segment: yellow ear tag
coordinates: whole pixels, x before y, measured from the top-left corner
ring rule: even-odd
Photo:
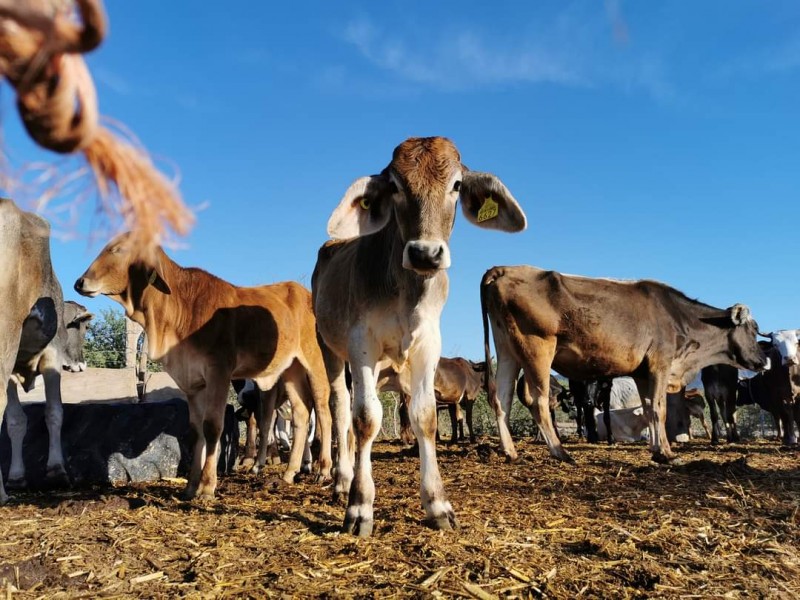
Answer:
[[[498,203],[494,201],[491,195],[486,197],[484,202],[477,215],[477,222],[483,222],[491,219],[497,217],[499,211],[499,207]]]
[[[370,206],[370,201],[367,197],[362,197],[360,201],[360,205],[362,209],[367,210],[369,210]]]

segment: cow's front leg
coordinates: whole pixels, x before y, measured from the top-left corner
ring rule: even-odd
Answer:
[[[354,395],[353,408],[353,428],[355,436],[356,452],[354,474],[348,498],[348,505],[343,526],[343,531],[362,537],[370,537],[374,526],[373,510],[375,491],[371,465],[371,450],[373,442],[379,431],[382,419],[382,407],[376,393],[375,367],[380,349],[373,343],[360,339],[350,353]]]
[[[188,482],[181,496],[188,500],[193,498],[210,499],[214,497],[217,481],[217,467],[230,374],[226,373],[222,376],[216,375],[207,379],[205,388],[189,396],[190,422],[192,437],[195,438],[192,465]]]
[[[666,417],[666,396],[667,386],[664,377],[659,374],[655,374],[640,384],[640,380],[636,381],[643,402],[645,413],[649,422],[650,447],[653,461],[664,464],[674,462],[677,458],[675,454],[671,449],[667,436],[665,427]]]
[[[69,485],[70,481],[65,468],[65,463],[62,450],[61,433],[63,421],[63,410],[61,394],[61,366],[58,353],[49,348],[42,360],[42,373],[44,381],[46,398],[45,419],[49,436],[49,444],[46,476],[50,485],[59,486]]]
[[[411,390],[410,421],[419,444],[421,501],[427,516],[426,523],[433,528],[447,530],[456,528],[458,524],[450,503],[447,499],[437,462],[435,439],[437,428],[437,415],[434,382],[435,371],[440,355],[441,341],[437,328],[426,341],[418,346],[409,358],[411,379]]]

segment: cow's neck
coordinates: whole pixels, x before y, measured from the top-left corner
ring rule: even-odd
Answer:
[[[175,263],[164,253],[160,251],[160,275],[170,288],[169,295],[156,288],[151,280],[152,269],[143,268],[135,274],[132,273],[126,306],[127,316],[142,326],[147,336],[149,356],[156,360],[162,359],[181,337],[180,332],[192,317],[180,301],[181,298],[193,298],[191,278],[187,270]]]
[[[730,346],[730,342],[721,323],[730,319],[727,311],[685,298],[681,298],[679,302],[685,305],[688,328],[678,327],[679,341],[673,366],[673,375],[682,380],[683,386],[688,383],[685,379],[688,374],[694,374],[702,368],[712,364],[721,364],[736,365]]]

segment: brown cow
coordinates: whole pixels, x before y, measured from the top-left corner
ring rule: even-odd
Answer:
[[[323,358],[316,339],[316,326],[308,290],[293,281],[255,287],[237,287],[200,269],[180,267],[159,248],[151,262],[131,253],[129,234],[121,234],[107,245],[75,285],[76,292],[92,297],[103,294],[122,305],[128,317],[140,324],[148,336],[148,355],[160,361],[188,398],[191,429],[196,438],[190,475],[183,496],[189,500],[196,496],[213,497],[217,476],[217,458],[229,384],[233,378],[253,378],[261,390],[271,390],[282,377],[288,393],[306,399],[313,398],[321,429],[320,475],[324,478],[330,476],[331,418],[328,406],[329,386],[325,376]],[[300,468],[309,412],[298,410],[295,414],[295,441],[284,479],[291,482]]]
[[[653,281],[624,281],[571,276],[527,266],[511,266],[490,268],[481,279],[481,294],[487,362],[489,357],[489,321],[493,331],[498,363],[496,391],[490,370],[487,386],[497,417],[503,451],[511,460],[517,457],[505,419],[510,407],[517,373],[522,368],[538,409],[534,412],[552,455],[562,460],[572,461],[554,433],[549,411],[548,382],[551,368],[570,378],[583,380],[628,375],[635,380],[650,423],[650,443],[654,460],[667,462],[675,459],[665,432],[665,403],[668,388],[681,388],[701,367],[715,363],[730,363],[754,370],[762,369],[768,363],[756,340],[757,326],[746,306],[739,304],[723,310],[692,300],[669,286]]]
[[[475,442],[473,426],[473,409],[474,403],[483,387],[483,380],[486,367],[485,361],[475,362],[459,357],[453,358],[441,357],[437,366],[434,381],[434,390],[437,402],[437,409],[447,408],[450,416],[452,429],[451,444],[464,438],[464,418],[461,412],[461,404],[464,406],[471,444]],[[397,392],[400,396],[401,439],[408,443],[413,443],[414,439],[408,416],[408,406],[410,399],[410,382],[407,377],[401,377],[391,366],[382,369],[377,379],[377,391]]]
[[[371,471],[371,445],[380,428],[382,409],[376,393],[376,376],[388,363],[409,370],[411,394],[410,420],[420,447],[421,495],[428,522],[437,529],[450,529],[457,521],[445,494],[435,455],[436,409],[434,379],[441,348],[440,315],[448,294],[449,240],[454,223],[456,204],[460,196],[464,216],[477,226],[516,232],[526,228],[526,217],[509,191],[495,175],[470,171],[462,163],[457,147],[447,138],[410,138],[395,148],[391,162],[380,174],[354,181],[329,220],[328,231],[333,240],[321,247],[311,284],[320,335],[330,352],[326,364],[332,386],[339,441],[337,476],[334,493],[341,498],[349,494],[343,530],[363,536],[372,534],[375,489]],[[351,365],[354,393],[352,422],[359,452],[354,471],[344,438],[350,422],[350,398],[345,384],[344,361]]]

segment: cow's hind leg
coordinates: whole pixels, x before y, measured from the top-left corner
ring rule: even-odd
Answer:
[[[58,353],[52,348],[48,347],[43,356],[40,365],[44,381],[46,398],[45,419],[49,436],[49,442],[47,468],[47,478],[50,485],[57,486],[63,486],[71,484],[66,471],[62,448],[61,435],[63,420],[63,410],[61,394],[61,362]]]
[[[720,438],[720,434],[722,427],[721,411],[718,405],[716,396],[707,393],[706,400],[709,407],[711,422],[711,432],[710,436],[712,445],[716,445],[719,444]]]
[[[333,410],[334,431],[333,432],[337,446],[333,496],[334,502],[346,504],[348,500],[348,495],[354,475],[350,438],[351,432],[351,396],[346,384],[345,369],[345,362],[331,352],[320,339],[320,344],[330,385]]]
[[[255,413],[259,431],[257,452],[255,462],[251,471],[258,474],[266,464],[280,464],[281,460],[275,433],[275,429],[277,417],[277,406],[282,402],[284,394],[284,383],[280,378],[270,389],[264,390],[270,383],[265,380],[255,382],[259,390],[259,396],[256,405]]]
[[[306,372],[296,360],[283,374],[287,396],[290,402],[292,413],[292,427],[293,431],[292,442],[288,466],[284,473],[283,478],[287,483],[293,483],[302,466],[302,458],[308,435],[310,411],[312,404],[311,392],[306,380]]]
[[[501,352],[501,348],[497,346],[498,360],[497,358],[496,392],[489,394],[489,400],[496,415],[498,431],[502,450],[508,461],[515,461],[518,457],[510,431],[510,415],[517,377],[520,367],[518,362],[507,352]]]

